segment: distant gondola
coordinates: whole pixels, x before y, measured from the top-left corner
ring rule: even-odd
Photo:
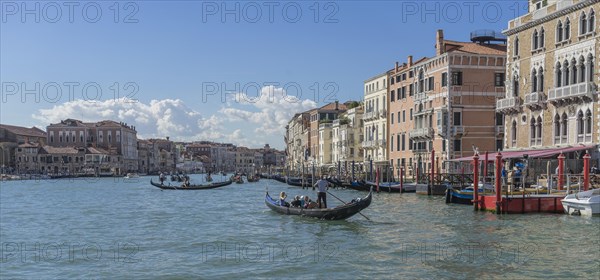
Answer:
[[[317,208],[311,209],[307,209],[299,207],[287,207],[279,205],[279,201],[271,198],[267,191],[265,199],[265,204],[272,210],[281,214],[288,215],[296,215],[316,218],[326,220],[339,220],[348,218],[358,213],[369,206],[372,200],[372,191],[365,197],[344,205],[341,205],[334,208],[327,208],[323,209]]]
[[[187,187],[181,186],[165,185],[158,183],[153,182],[151,178],[151,183],[152,185],[161,189],[176,190],[193,190],[212,189],[217,188],[225,186],[232,184],[232,181],[230,180],[224,182],[214,183],[203,185],[191,185]]]

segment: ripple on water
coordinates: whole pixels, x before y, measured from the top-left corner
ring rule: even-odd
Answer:
[[[557,215],[520,215],[498,216],[488,213],[474,212],[470,206],[446,205],[442,197],[429,197],[412,194],[375,194],[372,205],[363,212],[370,220],[358,215],[344,221],[325,221],[280,215],[269,210],[264,204],[264,194],[267,185],[270,193],[288,192],[288,198],[297,195],[317,196],[312,190],[305,190],[266,180],[251,184],[233,185],[208,191],[162,191],[149,185],[149,177],[143,177],[139,180],[105,179],[38,181],[28,185],[18,182],[1,182],[0,187],[0,237],[5,261],[0,262],[0,278],[228,278],[267,278],[294,277],[343,279],[360,278],[504,278],[599,278],[600,256],[600,219]],[[365,193],[337,189],[329,191],[347,202]],[[35,251],[26,251],[22,261],[18,248],[23,243],[29,249],[39,244],[43,253],[36,259]],[[62,255],[51,254],[55,244],[62,246]],[[327,204],[336,205],[340,202],[329,195]],[[194,181],[204,177],[194,175]]]

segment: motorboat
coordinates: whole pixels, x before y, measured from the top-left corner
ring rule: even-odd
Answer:
[[[595,189],[567,195],[564,199],[561,200],[565,213],[572,215],[595,216],[600,214],[600,189]]]

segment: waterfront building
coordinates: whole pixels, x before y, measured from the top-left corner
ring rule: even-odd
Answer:
[[[346,104],[341,104],[337,101],[336,101],[313,110],[309,111],[310,128],[308,136],[309,140],[308,153],[307,157],[309,164],[313,163],[317,165],[317,167],[323,166],[325,169],[331,163],[330,152],[330,147],[323,146],[323,148],[328,150],[323,152],[323,159],[320,158],[321,154],[320,151],[321,145],[320,137],[321,135],[320,130],[321,124],[329,124],[329,126],[325,126],[324,129],[331,129],[331,123],[338,118],[339,114],[345,112],[346,108]],[[331,137],[323,141],[323,143],[331,144]],[[328,134],[323,136],[329,136]]]
[[[112,168],[113,175],[121,175],[130,172],[138,172],[137,137],[137,132],[134,126],[130,126],[125,123],[108,120],[97,122],[87,123],[74,119],[66,119],[59,123],[47,125],[47,142],[49,146],[56,147],[94,147],[103,149],[116,158],[116,164]]]
[[[364,112],[363,116],[364,126],[364,140],[362,143],[364,154],[364,165],[369,173],[368,179],[373,180],[375,179],[374,175],[377,168],[385,170],[388,166],[387,139],[387,116],[388,112],[387,108],[388,84],[388,73],[383,73],[364,81]]]
[[[504,67],[506,60],[506,47],[503,37],[493,32],[471,33],[472,42],[463,42],[446,40],[442,30],[437,30],[435,43],[436,49],[435,56],[414,61],[412,56],[408,56],[407,62],[401,65],[397,63],[393,69],[388,72],[390,84],[388,101],[390,110],[389,119],[390,135],[388,149],[390,153],[390,165],[396,178],[401,167],[406,171],[406,175],[415,175],[418,169],[423,174],[431,171],[431,151],[435,150],[436,172],[454,172],[453,167],[447,160],[473,155],[473,149],[484,151],[494,151],[502,147],[500,134],[496,124],[500,123],[495,112],[495,99],[504,94]]]
[[[34,144],[46,145],[46,132],[36,127],[32,127],[30,128],[10,125],[0,124],[0,173],[4,173],[15,172],[17,160],[15,153],[19,145],[26,144]]]
[[[286,164],[289,170],[295,172],[300,172],[302,168],[302,164],[305,160],[305,156],[307,156],[309,152],[310,142],[310,113],[313,110],[295,114],[286,127],[285,139],[286,143],[286,151],[288,155]]]
[[[333,142],[332,121],[328,120],[324,120],[323,122],[319,124],[318,137],[318,154],[315,159],[309,158],[308,165],[311,171],[315,168],[315,165],[320,168],[321,172],[328,173],[332,171],[333,163]]]
[[[600,50],[599,30],[600,26],[596,15],[600,10],[600,2],[592,0],[548,1],[532,1],[527,14],[510,21],[505,32],[508,38],[508,48],[506,69],[508,86],[503,97],[497,101],[497,111],[504,114],[504,149],[510,151],[521,151],[525,153],[547,149],[565,151],[567,158],[581,157],[584,153],[576,150],[588,150],[596,162],[600,165],[598,146],[600,142],[600,102],[598,95],[600,61],[598,57]]]
[[[345,112],[341,114],[339,118],[333,121],[332,128],[333,136],[332,141],[333,147],[332,145],[333,162],[336,167],[336,171],[340,170],[341,175],[351,176],[352,172],[352,163],[354,163],[355,175],[357,175],[363,164],[363,150],[362,146],[363,138],[363,121],[362,117],[363,113],[363,108],[360,104],[355,103]]]

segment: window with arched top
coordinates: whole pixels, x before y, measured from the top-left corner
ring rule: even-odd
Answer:
[[[570,74],[569,67],[569,63],[566,59],[563,63],[563,82],[564,86],[566,86],[570,84],[569,81],[569,72]]]
[[[540,48],[544,48],[545,44],[545,31],[543,27],[542,27],[539,34],[538,39],[539,40],[538,47]]]
[[[561,87],[562,85],[562,72],[561,63],[559,62],[558,61],[555,67],[555,81],[556,87]]]
[[[587,29],[588,25],[586,13],[585,12],[582,12],[581,16],[580,14],[580,36],[581,34],[585,34],[587,33]]]
[[[593,82],[594,80],[594,56],[593,58],[592,54],[588,54],[588,57],[587,62],[589,70],[588,71],[588,80],[589,82]]]
[[[560,143],[561,128],[560,117],[557,113],[554,118],[554,143],[556,144]]]
[[[514,49],[513,51],[515,56],[518,56],[519,54],[519,38],[517,37],[515,37]]]
[[[586,73],[585,68],[586,68],[585,63],[585,59],[582,54],[579,58],[578,63],[579,70],[578,73],[578,83],[582,83],[585,82],[585,77]]]
[[[536,28],[532,34],[531,43],[532,41],[532,50],[534,50],[538,49],[539,46],[538,41],[538,32]]]
[[[512,147],[514,147],[516,146],[517,132],[517,124],[515,120],[513,120],[511,127],[511,143]]]
[[[538,71],[538,77],[539,83],[538,90],[539,92],[543,92],[544,90],[544,72],[543,67],[540,67]]]
[[[563,24],[561,20],[559,20],[557,24],[556,31],[556,42],[562,42],[563,40]]]
[[[577,66],[576,59],[574,58],[572,58],[570,66],[571,68],[571,77],[570,77],[572,85],[573,84],[577,84],[577,76],[578,78],[577,71],[578,71]]]
[[[537,73],[536,69],[532,69],[531,76],[531,85],[532,91],[530,92],[537,92],[538,86]]]
[[[537,119],[537,125],[536,130],[537,128],[537,133],[536,145],[541,145],[542,143],[542,128],[543,128],[541,116],[538,116]]]
[[[530,121],[530,146],[534,146],[537,138],[536,135],[537,130],[536,129],[536,121],[534,117],[532,117]]]
[[[422,69],[419,71],[418,78],[418,88],[419,92],[424,92],[424,72]]]
[[[514,77],[513,75],[513,88],[512,90],[514,98],[519,96],[519,79],[518,74],[515,73]]]
[[[595,27],[595,13],[593,9],[590,12],[588,19],[588,31],[590,32],[594,31]]]
[[[565,143],[567,142],[568,128],[568,118],[566,113],[563,113],[561,117],[561,143]]]
[[[587,109],[584,120],[585,122],[585,142],[591,142],[592,138],[592,114],[590,109]]]
[[[565,21],[564,28],[564,40],[566,40],[570,39],[570,21],[568,17]]]
[[[580,109],[577,114],[576,120],[577,126],[577,142],[584,142],[584,133],[585,129],[584,116],[582,111]]]

